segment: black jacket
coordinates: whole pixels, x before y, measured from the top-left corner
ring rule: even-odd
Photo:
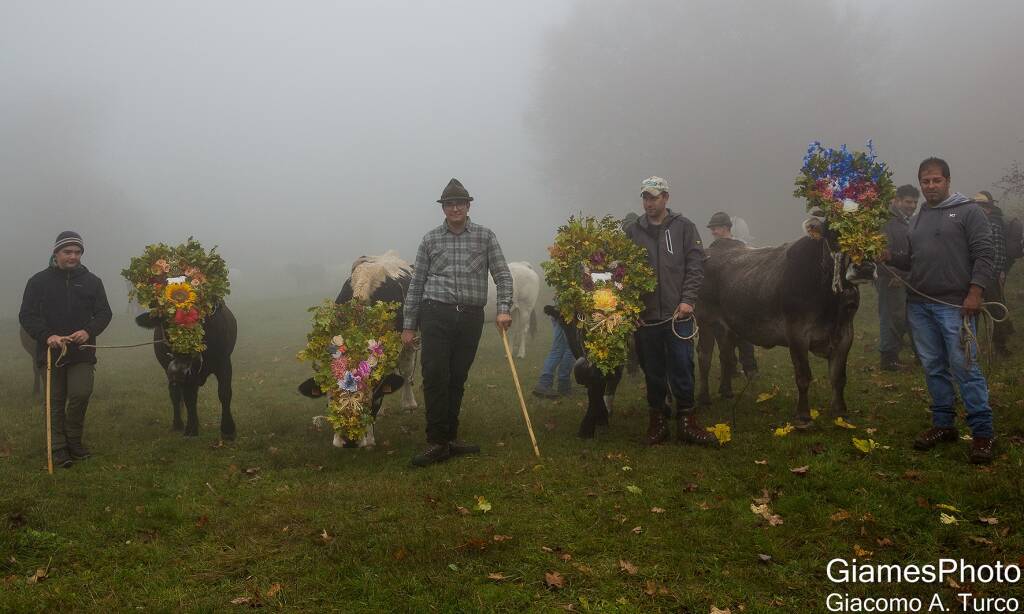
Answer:
[[[646,216],[641,216],[637,222],[626,227],[625,232],[630,239],[647,250],[648,262],[657,275],[657,286],[655,291],[643,297],[645,305],[641,318],[648,323],[671,318],[680,303],[696,305],[697,296],[703,280],[703,263],[705,256],[700,236],[694,224],[687,218],[670,210],[662,225],[656,226],[650,225]]]
[[[87,344],[96,345],[98,335],[104,331],[111,321],[112,315],[102,282],[83,265],[67,271],[53,266],[36,274],[30,278],[26,286],[19,315],[20,324],[37,343],[37,362],[45,364],[46,339],[53,335],[69,335],[79,330],[85,330],[90,335]],[[74,344],[68,344],[68,352],[63,362],[67,364],[84,362],[96,363],[95,350],[91,348],[80,348]]]

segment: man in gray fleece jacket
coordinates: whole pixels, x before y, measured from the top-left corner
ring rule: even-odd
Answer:
[[[645,375],[650,422],[645,441],[646,445],[657,445],[669,439],[667,419],[671,417],[671,408],[665,404],[669,389],[676,403],[677,437],[682,442],[708,445],[718,440],[698,424],[695,415],[693,342],[687,338],[693,333],[693,310],[703,277],[704,252],[698,230],[689,219],[667,208],[669,197],[667,181],[659,177],[651,177],[643,181],[641,193],[645,215],[624,229],[630,239],[647,250],[648,262],[657,275],[657,288],[644,297],[643,324],[635,335],[638,356]]]
[[[993,247],[989,225],[985,215],[974,201],[958,193],[950,194],[950,173],[948,164],[939,158],[928,158],[920,164],[918,177],[926,202],[910,223],[908,247],[894,248],[889,254],[892,265],[910,270],[907,314],[919,358],[924,368],[931,399],[932,427],[920,434],[913,443],[916,449],[929,450],[941,442],[956,442],[960,437],[955,425],[955,380],[966,410],[966,420],[973,438],[969,458],[972,463],[991,463],[994,449],[992,412],[989,404],[987,383],[978,365],[976,344],[962,343],[961,327],[968,326],[976,335],[977,321],[985,288],[994,282]]]

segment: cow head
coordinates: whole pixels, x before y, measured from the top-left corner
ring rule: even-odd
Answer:
[[[180,354],[171,352],[165,347],[169,361],[165,369],[169,383],[181,385],[186,384],[193,375],[198,375],[202,366],[202,354]],[[161,326],[161,321],[146,311],[135,318],[136,323],[141,327],[151,329]]]
[[[829,227],[823,216],[818,215],[820,211],[811,211],[812,216],[804,221],[803,226],[805,234],[814,240],[821,241],[823,245],[823,256],[822,267],[833,276],[833,291],[837,293],[854,286],[872,281],[875,276],[875,266],[873,262],[854,263],[846,253],[842,252],[838,240],[838,234]]]

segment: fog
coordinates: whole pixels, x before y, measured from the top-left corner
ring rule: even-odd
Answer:
[[[620,214],[639,209],[639,181],[660,174],[672,184],[671,205],[703,227],[712,212],[723,209],[747,219],[758,245],[794,238],[803,210],[790,192],[808,141],[861,146],[869,137],[900,183],[913,182],[920,159],[937,154],[951,162],[954,188],[967,193],[991,187],[1013,161],[1024,158],[1024,88],[1017,65],[1024,54],[1024,2],[775,2],[589,1],[451,2],[125,2],[3,2],[0,6],[0,259],[0,317],[15,316],[26,278],[44,267],[57,232],[75,228],[86,238],[85,264],[104,279],[112,304],[123,304],[125,291],[118,272],[150,242],[179,243],[192,234],[207,246],[217,245],[237,274],[237,295],[335,294],[353,258],[394,248],[411,260],[421,235],[443,218],[435,201],[451,176],[460,178],[476,199],[470,216],[496,231],[509,260],[540,262],[557,226],[574,211]]]

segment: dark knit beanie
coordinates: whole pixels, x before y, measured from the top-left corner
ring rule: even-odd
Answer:
[[[78,245],[84,253],[84,241],[79,233],[68,230],[60,233],[55,242],[53,250],[55,253],[61,249],[69,245]]]

